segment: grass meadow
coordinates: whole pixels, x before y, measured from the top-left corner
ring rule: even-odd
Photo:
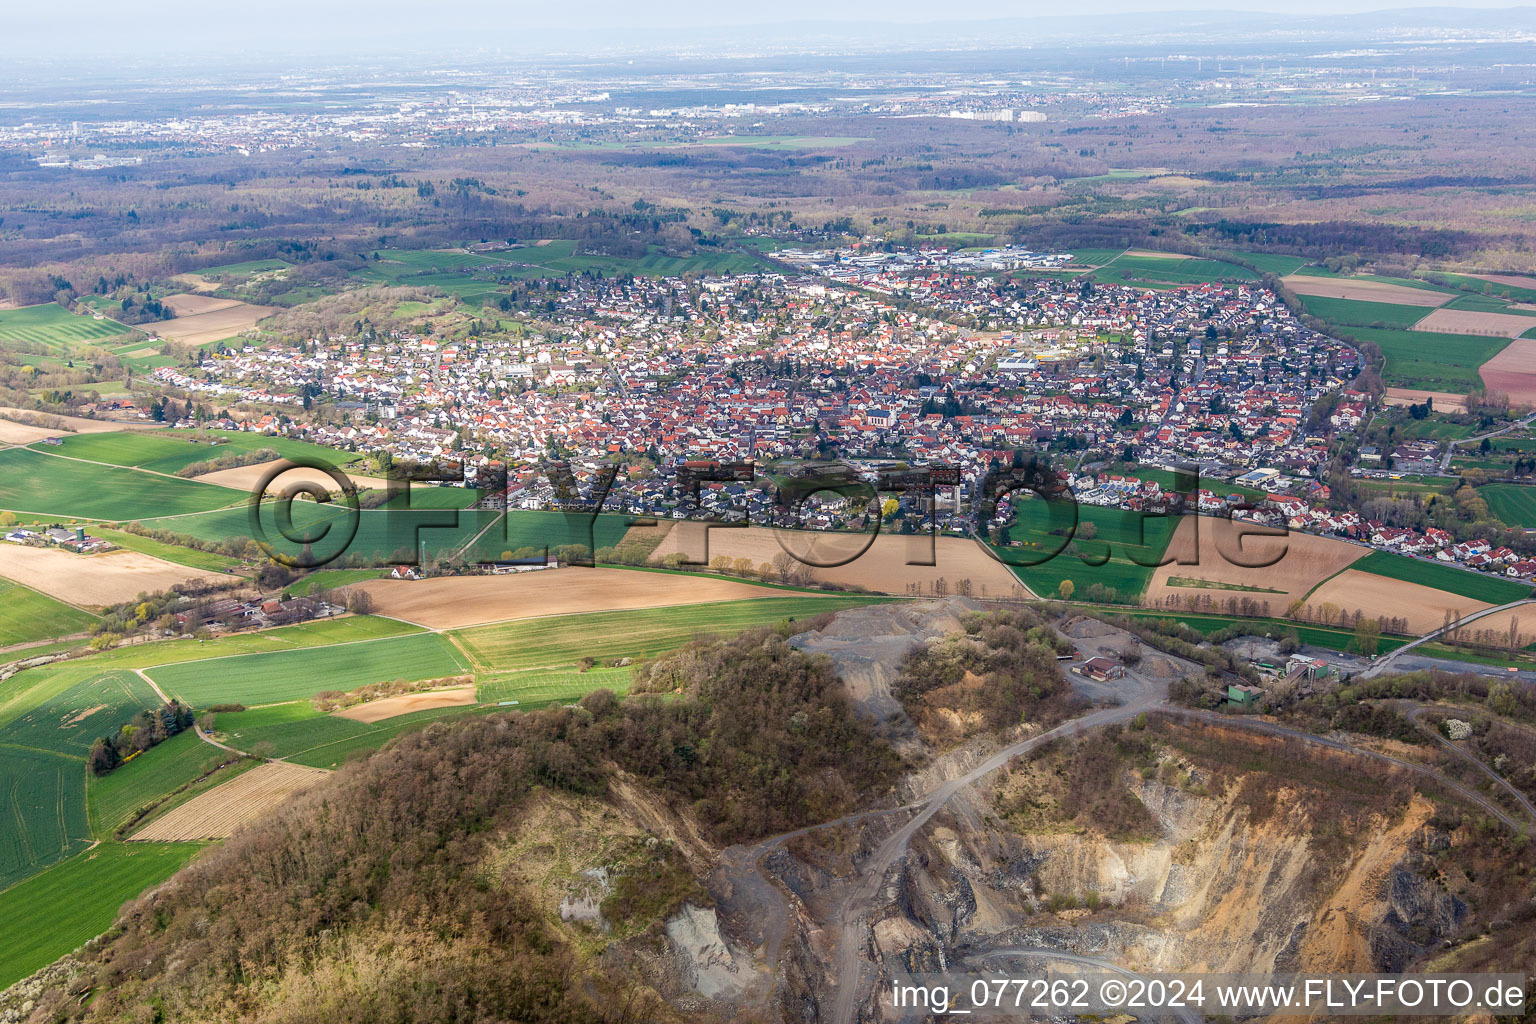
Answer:
[[[0,578],[0,648],[67,635],[86,630],[97,620],[93,615],[55,600],[19,584]]]
[[[140,472],[133,469],[85,462],[21,448],[0,450],[0,508],[26,513],[110,520],[127,520],[212,510],[245,500],[243,493],[228,488]]]
[[[97,320],[93,317],[73,314],[54,302],[8,310],[0,310],[0,343],[17,342],[39,347],[58,353],[64,353],[83,343],[91,343],[134,332],[134,328],[110,319]]]
[[[211,660],[185,662],[151,669],[149,675],[167,692],[198,708],[219,703],[263,704],[305,698],[323,690],[347,690],[379,680],[424,680],[458,675],[470,671],[461,653],[447,637],[432,632],[412,635],[288,651],[233,656]]]
[[[110,927],[121,905],[174,874],[199,850],[200,843],[126,843],[107,842],[0,893],[0,919],[6,923],[0,930],[0,990],[67,954]]]

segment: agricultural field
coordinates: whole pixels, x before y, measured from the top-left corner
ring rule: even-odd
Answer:
[[[1364,559],[1359,568],[1350,568],[1327,580],[1308,596],[1307,604],[1311,610],[1303,616],[1311,619],[1331,606],[1343,613],[1358,611],[1366,615],[1374,614],[1405,619],[1409,632],[1419,636],[1444,626],[1448,616],[1461,617],[1488,607],[1489,602],[1419,583],[1362,570]]]
[[[1461,393],[1482,389],[1483,383],[1477,370],[1511,343],[1508,339],[1401,329],[1358,327],[1349,331],[1357,340],[1373,342],[1381,348],[1386,361],[1383,378],[1389,386]]]
[[[1491,359],[1480,368],[1479,376],[1488,389],[1505,392],[1515,406],[1536,404],[1536,341],[1529,340],[1522,338],[1510,341]]]
[[[711,601],[728,601],[771,598],[781,591],[719,577],[698,577],[617,569],[575,567],[505,575],[448,577],[416,581],[378,580],[358,585],[374,597],[373,612],[435,628],[459,628],[512,619],[693,604]]]
[[[1450,300],[1454,293],[1438,289],[1423,282],[1406,279],[1362,276],[1348,277],[1332,274],[1320,267],[1308,266],[1282,279],[1283,283],[1297,295],[1330,298],[1343,300],[1428,307],[1436,307]]]
[[[753,626],[771,626],[783,620],[804,618],[880,600],[877,596],[830,595],[823,597],[783,597],[621,612],[609,612],[523,620],[468,629],[455,634],[471,659],[476,675],[529,669],[569,667],[583,657],[605,660],[653,655],[682,646],[699,635],[732,634]]]
[[[90,841],[91,833],[87,816],[85,758],[95,738],[120,726],[140,710],[159,705],[151,689],[130,672],[94,673],[79,681],[79,670],[49,674],[54,685],[45,687],[22,707],[6,708],[5,724],[0,729],[0,820],[8,823],[0,833],[0,889],[11,884],[62,858]]]
[[[1306,257],[1269,253],[1234,251],[1232,255],[1252,264],[1265,273],[1271,273],[1281,277],[1296,273],[1310,262]]]
[[[90,825],[95,836],[104,837],[131,820],[140,812],[194,781],[217,765],[227,762],[235,756],[206,743],[190,729],[171,737],[103,776],[87,775],[87,802]]]
[[[1421,306],[1382,302],[1353,300],[1309,295],[1302,297],[1302,303],[1307,312],[1330,323],[1351,326],[1377,326],[1395,328],[1409,328],[1426,317],[1431,310]]]
[[[257,766],[224,783],[198,795],[156,819],[132,836],[134,842],[180,842],[225,838],[244,826],[258,822],[297,794],[311,788],[329,775],[324,770],[283,762],[269,762]]]
[[[442,678],[469,672],[462,655],[447,637],[429,632],[412,635],[286,651],[230,656],[217,659],[186,662],[150,669],[150,675],[163,690],[195,707],[228,702],[259,704],[296,700],[322,690],[348,690],[374,681],[402,679],[409,681]]]
[[[65,435],[60,445],[32,445],[36,450],[88,461],[141,469],[156,473],[173,474],[190,465],[240,453],[272,449],[285,458],[318,458],[339,466],[356,460],[360,456],[289,438],[234,431],[156,431],[123,431],[85,435]]]
[[[234,277],[243,277],[255,274],[285,269],[291,265],[280,259],[263,259],[219,266],[203,269],[197,273],[202,277],[217,280]]]
[[[20,342],[30,346],[37,346],[59,354],[66,354],[83,343],[98,343],[102,340],[132,333],[136,329],[110,319],[102,319],[70,313],[55,302],[0,311],[0,345],[10,342]]]
[[[454,555],[474,541],[464,556],[470,560],[495,559],[523,547],[555,547],[568,544],[615,545],[633,520],[625,516],[602,514],[594,520],[589,516],[551,512],[513,510],[509,512],[417,506],[413,498],[412,509],[363,509],[359,514],[357,531],[333,565],[342,569],[354,557],[366,564],[386,564],[414,559],[424,542],[429,558]],[[275,505],[263,505],[262,522],[276,551],[297,557],[302,551],[302,537],[312,539],[317,554],[332,555],[323,538],[327,523],[342,531],[348,512],[341,504],[295,501],[292,506],[294,542],[283,539],[274,526]],[[144,520],[144,526],[212,542],[251,537],[250,508],[243,504],[202,515]]]
[[[1359,559],[1366,549],[1337,540],[1300,533],[1266,537],[1258,535],[1258,528],[1219,518],[1185,516],[1165,553],[1175,556],[1174,561],[1154,571],[1142,602],[1150,607],[1184,608],[1192,597],[1211,599],[1222,605],[1230,598],[1249,597],[1265,607],[1258,609],[1274,616],[1284,615],[1291,602],[1305,597],[1318,585]],[[1220,587],[1246,587],[1261,586],[1266,592],[1228,591]],[[1271,563],[1261,569],[1240,565],[1236,562]],[[1210,585],[1206,590],[1187,581],[1199,581]],[[1239,529],[1246,535],[1239,543]]]
[[[355,753],[376,750],[396,736],[449,716],[476,712],[474,706],[450,706],[405,713],[372,724],[317,711],[306,700],[249,709],[242,712],[221,712],[216,717],[216,735],[222,742],[266,756],[280,757],[296,763],[319,768],[335,768]]]
[[[84,788],[85,762],[80,757],[10,745],[0,730],[0,817],[7,825],[0,833],[0,891],[89,845],[92,839],[88,821]]]
[[[1487,502],[1491,513],[1507,526],[1536,530],[1536,488],[1514,484],[1490,484],[1478,488],[1478,492]]]
[[[0,893],[0,918],[6,925],[0,932],[0,991],[73,950],[110,927],[121,905],[161,882],[185,865],[201,846],[197,844],[126,844],[109,842],[78,855]]]
[[[252,305],[236,300],[214,299],[204,296],[181,295],[167,297],[167,303],[175,303],[179,314],[175,318],[143,325],[145,330],[189,348],[224,341],[252,328],[261,320],[279,311],[272,307]],[[188,312],[180,313],[183,308]]]
[[[675,524],[653,551],[649,561],[658,565],[670,554],[684,554],[691,563],[706,563],[719,556],[747,560],[757,567],[767,564],[787,550],[807,561],[810,581],[888,594],[936,594],[941,588],[954,593],[967,586],[977,596],[1025,596],[1021,584],[1001,561],[991,556],[979,543],[964,537],[901,535],[885,530],[872,539],[868,533],[779,530],[760,526],[705,530],[701,524]]]
[[[29,588],[0,577],[0,649],[80,632],[89,629],[96,619],[93,615],[55,600]]]
[[[1302,643],[1333,650],[1347,651],[1355,641],[1353,631],[1306,624],[1271,618],[1253,618],[1181,612],[1175,615],[1165,612],[1139,610],[1116,613],[1129,618],[1143,620],[1172,620],[1189,626],[1206,636],[1237,625],[1248,635],[1279,638],[1293,630]],[[1405,638],[1384,635],[1379,638],[1379,652],[1386,653],[1409,641]]]
[[[369,725],[417,712],[469,707],[477,704],[476,687],[472,682],[400,694],[368,701],[333,712],[334,717]]]
[[[239,566],[238,560],[216,553],[203,551],[177,544],[166,543],[123,530],[106,529],[99,526],[91,526],[89,532],[91,536],[99,537],[127,550],[134,551],[163,561],[209,572],[228,572]]]
[[[106,606],[135,598],[140,594],[162,590],[189,579],[216,580],[221,575],[162,560],[130,549],[88,555],[76,554],[63,549],[3,543],[0,547],[0,574],[67,604],[90,607]]]
[[[536,671],[497,675],[479,684],[477,697],[482,703],[504,705],[513,702],[524,708],[557,702],[573,702],[598,689],[607,689],[619,695],[627,693],[632,682],[632,671],[629,667],[617,668],[595,668],[582,672],[573,669],[568,671]]]
[[[1136,285],[1160,284],[1174,286],[1224,280],[1253,281],[1259,280],[1259,276],[1247,268],[1221,261],[1134,254],[1126,253],[1102,266],[1091,275],[1094,280],[1106,283]]]
[[[29,449],[15,448],[0,450],[0,507],[21,513],[110,520],[136,519],[218,509],[243,499],[243,495],[226,488],[124,468],[56,456]]]
[[[1353,565],[1354,570],[1421,585],[1494,605],[1499,605],[1531,596],[1532,588],[1516,581],[1380,551],[1373,551]]]
[[[1076,532],[1068,547],[1063,529],[1052,526],[1047,502],[1031,497],[1015,502],[1016,523],[1006,531],[1010,545],[994,547],[998,557],[1010,563],[1012,570],[1035,594],[1044,597],[1057,597],[1063,580],[1072,580],[1074,597],[1083,601],[1097,584],[1100,589],[1094,598],[1116,603],[1138,603],[1177,526],[1177,518],[1149,515],[1093,505],[1077,505],[1078,520]],[[1084,537],[1090,522],[1093,538]]]

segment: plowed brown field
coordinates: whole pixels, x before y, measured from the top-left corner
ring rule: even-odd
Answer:
[[[1255,529],[1224,519],[1208,517],[1198,518],[1198,547],[1195,541],[1196,518],[1187,517],[1181,521],[1167,550],[1176,561],[1156,569],[1143,600],[1148,607],[1187,607],[1189,598],[1212,598],[1221,606],[1230,598],[1250,598],[1268,605],[1268,614],[1282,617],[1292,601],[1303,597],[1321,582],[1365,555],[1367,549],[1330,538],[1297,533],[1282,537],[1245,536],[1239,548],[1236,531]],[[1210,587],[1172,586],[1169,581],[1176,578],[1260,589],[1248,591]],[[1273,560],[1273,564],[1251,569],[1235,562],[1263,563]],[[1197,564],[1178,565],[1178,559],[1197,558]]]
[[[813,581],[862,586],[872,591],[900,595],[915,593],[932,596],[936,582],[942,578],[952,594],[961,580],[970,580],[973,597],[1030,596],[1006,565],[989,555],[973,540],[952,536],[935,538],[932,549],[928,538],[881,533],[864,553],[846,565],[810,569]],[[710,560],[722,554],[733,559],[747,557],[760,566],[785,550],[778,538],[789,548],[818,562],[835,562],[856,553],[870,542],[868,535],[836,535],[799,531],[776,531],[765,526],[709,530],[706,552]],[[706,553],[702,524],[678,523],[652,554],[653,563],[679,551],[701,560]],[[936,563],[930,566],[906,563],[931,559]]]
[[[1453,298],[1452,294],[1394,284],[1390,282],[1343,278],[1318,277],[1303,275],[1290,275],[1281,279],[1293,292],[1304,295],[1425,307],[1438,307]]]
[[[574,567],[494,576],[448,577],[415,581],[374,580],[352,585],[374,597],[373,612],[438,629],[455,628],[505,620],[598,611],[627,610],[783,596],[785,592],[732,580],[617,569]]]
[[[285,762],[267,762],[191,799],[135,833],[130,839],[144,841],[190,841],[206,839],[226,838],[243,826],[258,821],[296,794],[309,788],[330,774],[324,770]]]
[[[335,712],[335,716],[369,724],[412,712],[440,708],[466,706],[476,703],[476,687],[472,684],[460,686],[393,696],[371,701]]]

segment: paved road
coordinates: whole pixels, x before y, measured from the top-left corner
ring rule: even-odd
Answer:
[[[1447,443],[1446,451],[1440,462],[1440,471],[1443,475],[1448,471],[1449,464],[1458,446],[1479,443],[1485,438],[1491,438],[1501,435],[1517,428],[1528,426],[1536,417],[1536,412],[1501,429],[1458,440],[1452,440]]]
[[[1438,629],[1383,655],[1368,669],[1361,674],[1361,678],[1369,678],[1382,672],[1390,663],[1403,654],[1417,647],[1479,619],[1532,604],[1536,604],[1536,599],[1526,598],[1469,614],[1450,626]]]

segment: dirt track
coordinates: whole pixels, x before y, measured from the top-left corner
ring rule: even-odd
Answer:
[[[476,701],[476,687],[472,684],[454,687],[393,696],[371,701],[335,712],[335,717],[371,724],[408,713],[425,710],[473,705]]]
[[[97,555],[78,555],[56,548],[39,548],[0,541],[0,574],[67,603],[84,606],[103,606],[131,600],[141,593],[160,591],[189,579],[228,581],[234,577],[183,566],[137,552],[122,549]]]
[[[829,568],[810,568],[813,580],[856,585],[881,593],[933,595],[936,582],[943,578],[951,594],[958,593],[959,581],[970,579],[973,597],[1030,596],[1006,565],[986,553],[977,542],[954,536],[936,538],[930,550],[928,538],[881,533],[864,553],[847,564]],[[835,535],[805,531],[777,531],[764,527],[709,530],[706,544],[703,524],[678,523],[652,554],[653,563],[669,554],[682,551],[694,559],[724,555],[733,559],[747,557],[756,565],[770,562],[783,551],[780,539],[796,553],[820,562],[834,562],[858,553],[869,541],[868,535]],[[908,561],[922,561],[932,558],[934,565],[908,565]]]
[[[373,612],[437,629],[454,628],[504,620],[597,611],[630,610],[712,602],[784,596],[784,591],[730,580],[617,569],[571,567],[562,569],[493,576],[451,577],[416,581],[373,580],[350,587],[368,592],[374,599]]]

